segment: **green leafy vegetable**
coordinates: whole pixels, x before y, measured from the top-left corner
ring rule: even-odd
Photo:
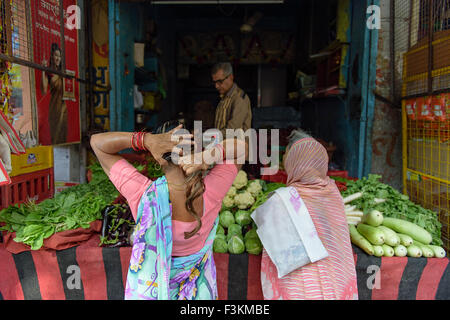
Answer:
[[[222,212],[219,215],[219,222],[222,227],[227,228],[231,225],[235,223],[234,217],[232,212],[227,210]]]
[[[247,240],[251,238],[257,238],[259,239],[258,235],[256,231],[257,230],[253,228],[251,229],[247,232],[246,232],[244,236],[244,240]]]
[[[224,235],[225,233],[225,231],[223,227],[219,224],[217,228],[216,234],[218,235],[220,234]]]
[[[243,239],[242,232],[242,228],[240,225],[236,224],[231,224],[227,230],[227,240],[228,240],[233,236],[238,236],[242,239]]]
[[[246,249],[247,252],[251,254],[258,255],[262,252],[263,247],[261,242],[259,238],[251,237],[246,240],[244,240]]]
[[[244,242],[241,237],[235,235],[231,237],[228,242],[228,252],[232,254],[242,254],[245,250],[245,246]]]
[[[227,253],[228,251],[228,246],[227,241],[223,238],[219,237],[214,240],[213,247],[213,251],[219,253]]]
[[[102,169],[99,163],[89,166],[92,171],[92,178],[91,182],[71,187],[64,190],[50,199],[47,199],[38,204],[31,202],[23,204],[19,207],[18,205],[12,205],[0,211],[0,221],[2,225],[0,229],[10,232],[17,232],[14,241],[26,244],[30,246],[32,250],[37,250],[41,248],[44,240],[56,233],[62,231],[79,228],[88,228],[91,222],[102,218],[101,210],[110,204],[118,197],[119,193]]]
[[[152,179],[158,178],[164,175],[164,173],[158,163],[154,161],[150,161],[147,166],[147,173],[149,178],[154,178]]]
[[[411,222],[423,228],[432,235],[432,244],[440,246],[443,244],[441,237],[441,224],[438,219],[437,213],[431,210],[422,207],[410,201],[408,196],[401,193],[390,186],[380,182],[381,176],[379,175],[370,174],[367,178],[363,178],[355,181],[350,180],[346,180],[347,190],[342,192],[342,196],[345,197],[360,192],[364,193],[361,197],[351,202],[352,205],[356,205],[357,208],[367,214],[374,209],[379,211],[386,217],[401,219]],[[386,201],[380,202],[378,199],[383,199]]]
[[[242,210],[238,210],[235,214],[235,222],[241,226],[245,226],[251,224],[252,221],[251,214],[250,212]]]
[[[262,192],[256,197],[255,201],[252,206],[252,207],[247,211],[252,212],[261,205],[266,202],[270,193],[280,188],[285,187],[286,187],[286,185],[282,183],[263,183],[263,187]]]

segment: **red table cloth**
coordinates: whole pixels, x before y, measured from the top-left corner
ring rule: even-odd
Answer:
[[[11,300],[23,299],[28,300],[119,300],[123,299],[128,265],[131,252],[131,247],[113,248],[103,248],[98,246],[98,238],[94,237],[80,245],[65,250],[51,250],[25,251],[14,255],[0,246],[0,299]],[[450,267],[448,258],[440,259],[386,257],[380,258],[369,256],[354,246],[354,254],[358,279],[359,300],[406,300],[437,299],[448,300],[450,296]],[[260,266],[261,256],[243,254],[239,255],[219,254],[215,253],[214,257],[216,263],[219,300],[263,300],[260,281]]]

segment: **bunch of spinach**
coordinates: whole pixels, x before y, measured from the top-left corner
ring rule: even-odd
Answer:
[[[97,161],[88,167],[92,173],[92,178],[90,182],[70,187],[64,190],[50,199],[47,199],[38,204],[31,202],[20,205],[12,205],[0,211],[0,231],[17,232],[14,241],[26,244],[30,246],[32,250],[37,250],[42,247],[44,239],[48,238],[57,232],[79,228],[89,228],[90,222],[97,220],[102,219],[102,210],[113,203],[118,197],[119,193],[99,163]],[[157,168],[153,163],[148,166],[149,175],[153,177],[161,176],[163,174],[160,168]],[[144,171],[145,166],[134,163],[133,165],[140,171]]]
[[[67,192],[58,194],[54,198],[45,200],[39,204],[31,203],[23,204],[19,207],[18,205],[12,205],[0,212],[0,222],[6,223],[0,229],[10,232],[17,232],[14,241],[23,243],[30,246],[32,250],[37,250],[41,248],[45,239],[58,232],[68,230],[79,228],[89,228],[90,222],[101,219],[101,209],[108,204],[104,198],[94,193],[86,193],[79,197],[74,193]]]
[[[422,227],[431,234],[433,239],[432,244],[441,246],[443,243],[441,237],[441,225],[436,212],[425,208],[409,200],[408,196],[401,193],[390,186],[379,181],[382,177],[380,175],[370,174],[367,178],[363,178],[355,181],[350,180],[346,180],[347,189],[341,193],[343,198],[361,191],[364,195],[356,200],[352,201],[351,205],[356,205],[358,209],[366,213],[374,209],[382,212],[385,217],[389,217],[401,219],[412,222]],[[384,199],[384,202],[377,203],[374,199]]]

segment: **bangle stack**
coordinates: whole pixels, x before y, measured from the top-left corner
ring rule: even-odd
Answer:
[[[141,131],[139,132],[134,132],[131,137],[131,146],[134,151],[149,151],[145,148],[144,141],[144,137],[146,133],[147,132]]]

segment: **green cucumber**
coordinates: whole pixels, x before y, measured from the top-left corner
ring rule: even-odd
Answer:
[[[403,245],[400,244],[394,247],[394,252],[395,256],[400,257],[405,257],[407,254],[407,248]]]
[[[371,244],[376,245],[380,245],[384,244],[384,233],[380,230],[375,227],[363,223],[359,223],[357,227],[357,231],[367,239]]]
[[[381,225],[383,221],[383,217],[382,213],[376,210],[373,210],[368,213],[363,215],[362,220],[361,222],[371,226],[376,227]]]
[[[374,251],[373,247],[370,242],[359,233],[354,225],[349,225],[349,227],[351,242],[360,248],[368,254],[370,255],[374,255]]]
[[[421,249],[423,257],[430,258],[434,257],[434,252],[431,248],[426,245],[415,240],[414,240],[413,244],[417,246]]]
[[[432,241],[432,237],[430,233],[423,228],[415,224],[408,221],[403,220],[394,218],[387,218],[389,217],[383,219],[383,225],[394,230],[394,231],[408,235],[414,239],[424,244],[430,244]]]
[[[446,256],[446,252],[442,247],[434,245],[428,245],[433,251],[436,258],[444,258]]]
[[[420,248],[413,244],[407,247],[407,255],[410,257],[416,257],[418,258],[422,256],[422,252]]]
[[[373,245],[374,255],[378,257],[382,257],[384,255],[384,251],[382,247],[382,246],[377,245]]]
[[[413,244],[413,239],[409,236],[405,234],[399,233],[397,233],[398,237],[400,238],[400,242],[403,246],[407,247]]]
[[[382,247],[384,252],[383,256],[388,257],[393,257],[395,252],[394,253],[394,249],[390,246],[386,244],[383,244]]]
[[[400,239],[396,232],[389,228],[385,226],[382,225],[377,227],[379,229],[384,233],[385,237],[384,236],[385,242],[385,244],[390,245],[388,246],[394,247],[400,244]]]

